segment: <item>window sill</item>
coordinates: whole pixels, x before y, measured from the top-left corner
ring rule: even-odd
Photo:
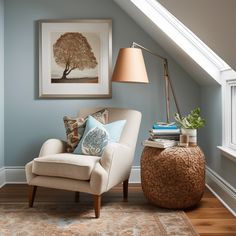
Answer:
[[[235,162],[236,162],[236,151],[230,148],[221,146],[217,146],[218,150],[219,148],[223,156],[225,156],[231,160]]]

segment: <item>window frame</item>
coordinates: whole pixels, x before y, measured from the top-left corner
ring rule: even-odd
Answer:
[[[232,87],[236,86],[236,77],[224,81],[223,85],[222,98],[223,104],[222,102],[223,110],[222,108],[223,114],[222,113],[223,129],[223,133],[222,144],[224,148],[228,148],[232,150],[232,151],[236,151],[236,145],[232,143],[232,108]]]

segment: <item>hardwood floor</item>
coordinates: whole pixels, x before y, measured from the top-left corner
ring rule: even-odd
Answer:
[[[195,228],[201,236],[236,236],[236,219],[212,193],[207,189],[206,189],[205,193],[200,203],[196,208],[186,211],[185,211],[191,222]]]
[[[202,236],[236,236],[236,219],[221,203],[207,188],[202,200],[198,206],[193,209],[187,210],[185,211],[191,222],[194,226],[198,233]],[[39,187],[36,194],[35,202],[66,202],[75,200],[75,193],[67,191],[53,189],[41,188]],[[6,202],[26,202],[28,197],[28,185],[7,185],[0,189],[0,204]],[[103,205],[107,202],[122,201],[122,186],[117,186],[107,193],[103,194],[102,201]],[[146,200],[143,195],[141,187],[139,184],[133,184],[129,186],[129,202],[136,201],[142,202]],[[84,202],[92,202],[92,195],[81,193],[79,198],[81,203]]]

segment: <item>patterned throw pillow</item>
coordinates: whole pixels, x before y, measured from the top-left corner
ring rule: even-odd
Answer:
[[[107,109],[104,109],[100,110],[90,115],[93,117],[97,120],[103,124],[107,124],[108,122],[108,111]],[[88,118],[87,116],[86,119]]]
[[[119,142],[120,137],[124,126],[126,122],[126,120],[121,120],[117,121],[104,125],[95,119],[91,116],[89,116],[86,123],[86,127],[82,139],[81,139],[79,144],[75,150],[74,153],[86,155],[99,156],[101,156],[105,147],[106,147],[108,143],[113,142]]]
[[[63,118],[66,131],[67,141],[67,152],[73,153],[72,152],[74,151],[83,135],[86,126],[86,122],[88,117],[84,118],[72,118],[68,116],[64,116]],[[103,109],[99,111],[92,114],[91,116],[92,116],[97,120],[103,124],[106,124],[108,121],[108,111],[107,109]]]
[[[63,117],[63,118],[66,131],[67,141],[67,152],[73,152],[74,150],[77,146],[80,140],[83,135],[85,129],[86,123],[86,121],[82,118],[73,118],[66,116]]]

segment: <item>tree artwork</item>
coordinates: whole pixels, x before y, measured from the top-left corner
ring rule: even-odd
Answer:
[[[67,79],[67,77],[73,70],[78,69],[80,70],[89,69],[95,68],[98,63],[90,45],[87,40],[81,33],[75,32],[68,32],[60,36],[57,40],[53,46],[53,52],[55,60],[56,63],[60,66],[64,68],[64,70],[61,79]]]

